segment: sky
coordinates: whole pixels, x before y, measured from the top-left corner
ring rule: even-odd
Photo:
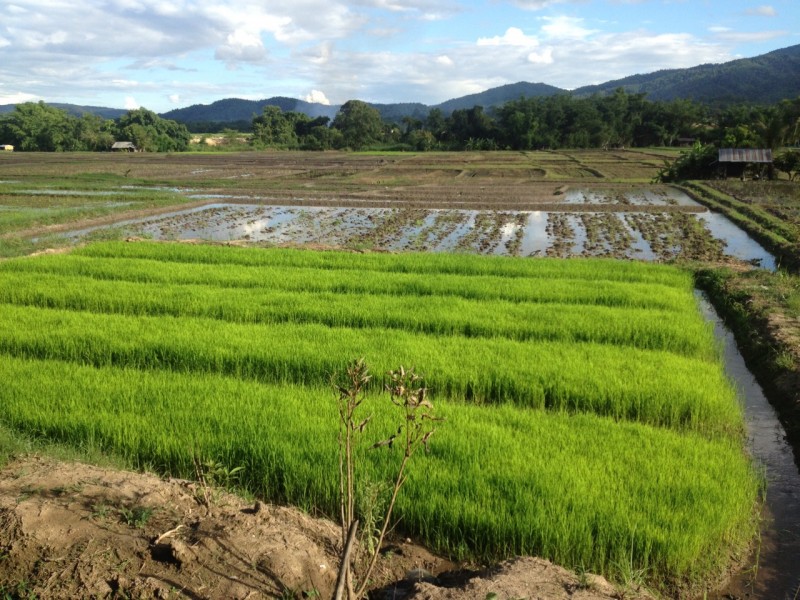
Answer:
[[[569,89],[659,70],[725,62],[800,44],[800,1],[774,0],[767,4],[740,0],[373,0],[82,0],[0,0],[0,105],[39,100],[119,108],[146,108],[159,112],[228,98],[263,99],[281,95],[326,104],[341,104],[353,98],[375,103],[420,102],[430,105],[505,84],[526,81]]]

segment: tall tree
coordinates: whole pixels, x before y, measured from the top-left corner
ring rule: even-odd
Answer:
[[[295,131],[295,123],[301,120],[296,113],[288,113],[284,114],[281,108],[271,105],[264,106],[262,115],[253,118],[253,142],[256,146],[272,148],[293,149],[299,145],[298,138]]]
[[[37,103],[31,102],[18,104],[10,115],[3,119],[3,128],[4,136],[8,138],[8,142],[23,151],[66,151],[80,149],[79,143],[76,137],[76,119],[64,111],[47,105],[41,101]]]
[[[171,120],[163,119],[153,112],[144,108],[139,108],[128,112],[120,118],[117,124],[116,138],[121,141],[132,141],[140,150],[164,152],[187,150],[191,136],[186,126]]]
[[[360,150],[370,145],[381,141],[384,129],[382,120],[378,110],[359,100],[350,100],[341,107],[331,126],[341,132],[343,146],[356,150]]]

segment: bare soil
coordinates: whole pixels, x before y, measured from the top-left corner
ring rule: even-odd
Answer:
[[[339,528],[330,521],[311,517],[295,509],[247,501],[227,493],[203,488],[197,483],[32,456],[18,458],[0,471],[0,596],[7,598],[194,598],[255,600],[259,598],[332,598],[338,566]],[[517,558],[480,573],[437,556],[405,539],[384,547],[371,597],[421,600],[535,598],[543,600],[585,600],[651,598],[642,590],[615,588],[602,578],[588,573],[580,576],[538,558]]]

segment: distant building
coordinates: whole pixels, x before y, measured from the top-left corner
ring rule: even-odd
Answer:
[[[14,146],[9,144],[0,144],[0,151],[14,151]]]
[[[771,149],[743,149],[723,148],[719,149],[718,160],[722,174],[726,178],[730,176],[744,178],[746,171],[752,172],[754,178],[759,178],[771,174],[772,168],[773,158]]]
[[[116,141],[112,146],[110,150],[120,152],[136,152],[137,149],[134,143],[129,141]]]

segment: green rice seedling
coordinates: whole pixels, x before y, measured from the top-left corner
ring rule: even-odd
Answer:
[[[445,274],[479,276],[492,275],[506,278],[555,277],[579,278],[591,281],[606,280],[659,284],[684,288],[692,283],[689,274],[668,266],[592,259],[563,262],[551,260],[523,260],[501,257],[458,254],[424,254],[420,253],[394,254],[379,253],[354,255],[348,252],[320,252],[274,248],[256,250],[244,248],[231,248],[207,245],[201,246],[152,243],[125,244],[113,243],[93,244],[78,251],[81,256],[120,258],[146,258],[163,261],[244,266],[276,266],[312,268],[322,270],[350,269],[355,262],[361,271],[427,274]]]
[[[740,433],[742,426],[741,410],[720,364],[668,352],[592,343],[518,341],[499,338],[471,338],[460,336],[439,336],[377,328],[334,328],[317,324],[244,325],[209,319],[112,315],[5,305],[0,315],[0,352],[34,358],[54,358],[97,365],[111,365],[182,372],[219,373],[262,381],[319,385],[342,366],[340,356],[372,355],[375,372],[388,372],[396,362],[415,365],[428,379],[434,398],[448,397],[479,404],[509,402],[523,407],[590,412],[671,427],[701,431],[711,435]]]
[[[0,272],[30,272],[85,276],[106,280],[174,284],[203,284],[226,288],[269,289],[299,292],[326,292],[340,294],[362,293],[383,295],[442,296],[481,300],[501,299],[516,302],[551,303],[649,308],[681,311],[694,310],[695,304],[689,293],[692,288],[690,277],[684,287],[633,281],[629,282],[603,279],[589,280],[569,277],[569,273],[538,278],[509,278],[493,275],[478,276],[439,274],[434,277],[425,277],[412,273],[370,272],[367,278],[354,254],[350,269],[329,270],[300,267],[246,267],[211,264],[198,264],[136,259],[86,258],[81,256],[41,256],[34,259],[21,259],[0,263]]]
[[[659,585],[705,579],[725,566],[732,548],[742,548],[754,533],[753,512],[759,483],[738,438],[704,436],[609,419],[591,414],[574,415],[533,411],[512,405],[478,406],[442,400],[436,410],[448,424],[436,433],[425,461],[408,465],[408,480],[395,508],[403,531],[417,536],[435,550],[482,559],[496,559],[517,554],[537,554],[566,565],[579,564],[612,577],[623,576],[621,564],[646,573],[647,581]],[[75,444],[90,444],[177,476],[192,476],[193,451],[231,465],[243,465],[241,484],[262,497],[334,514],[339,504],[336,459],[336,409],[327,387],[264,384],[211,374],[139,370],[134,368],[94,367],[59,361],[22,359],[0,356],[0,420],[7,426]],[[391,452],[365,453],[363,465],[370,478],[385,479],[399,458]],[[375,412],[368,431],[378,441],[397,426],[389,406],[371,400]]]
[[[711,329],[694,310],[681,312],[651,309],[548,303],[511,302],[504,300],[480,300],[443,296],[386,295],[357,293],[299,292],[261,288],[255,290],[204,285],[188,285],[100,280],[81,276],[9,272],[0,285],[0,302],[51,308],[132,315],[205,317],[239,323],[318,323],[333,327],[379,327],[439,335],[459,335],[471,337],[501,337],[523,341],[530,340],[592,342],[665,350],[712,360],[718,358]]]

